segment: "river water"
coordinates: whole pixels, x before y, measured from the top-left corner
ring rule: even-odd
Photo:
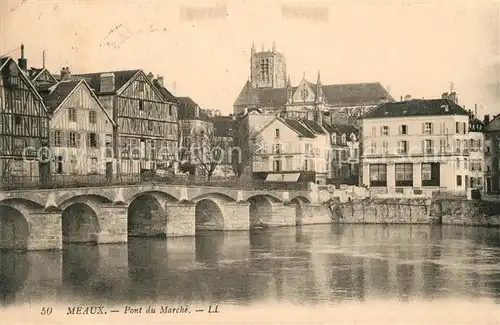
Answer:
[[[72,302],[110,305],[164,303],[184,303],[205,302],[213,304],[246,306],[265,303],[305,305],[379,301],[417,302],[424,301],[440,302],[481,300],[496,305],[500,300],[500,230],[493,228],[399,225],[320,225],[296,228],[290,227],[249,232],[206,232],[191,238],[149,239],[131,238],[127,244],[102,245],[65,245],[62,252],[1,253],[0,276],[0,304],[5,307],[47,301],[58,303]]]

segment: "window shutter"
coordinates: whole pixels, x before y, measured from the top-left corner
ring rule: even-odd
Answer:
[[[429,133],[434,134],[434,123],[431,123],[431,132]]]
[[[55,131],[50,131],[50,136],[49,143],[50,147],[54,147],[55,143]]]
[[[425,123],[422,123],[422,134],[425,134]]]
[[[425,153],[425,140],[422,140],[422,152]]]
[[[96,141],[96,147],[99,148],[102,142],[101,139],[101,137],[105,136],[102,134],[97,134]]]
[[[89,148],[91,144],[91,137],[90,133],[86,133],[86,147]]]
[[[76,146],[77,148],[80,147],[81,144],[80,143],[81,139],[81,135],[78,131],[76,134]]]
[[[434,140],[431,140],[430,142],[432,151],[434,154],[434,149],[435,151],[434,146]]]
[[[61,138],[63,139],[62,143],[64,143],[66,147],[69,147],[70,146],[69,133],[70,132],[65,131],[61,131]]]

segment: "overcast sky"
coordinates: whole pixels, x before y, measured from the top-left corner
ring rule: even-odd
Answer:
[[[285,54],[289,73],[293,84],[298,84],[304,73],[309,80],[315,82],[317,71],[321,71],[323,84],[349,83],[378,81],[387,87],[394,98],[410,94],[415,98],[436,98],[449,89],[451,80],[459,97],[459,103],[471,109],[475,103],[485,106],[482,113],[500,114],[500,38],[499,5],[484,1],[340,1],[316,2],[314,7],[303,1],[302,17],[299,7],[287,1],[231,1],[226,4],[226,14],[213,18],[189,20],[180,14],[186,10],[198,13],[205,7],[215,8],[216,2],[206,1],[116,1],[81,0],[77,1],[26,1],[2,2],[0,26],[1,30],[0,53],[20,57],[19,44],[24,43],[29,66],[40,67],[42,63],[42,50],[46,49],[46,66],[54,73],[59,73],[62,66],[69,66],[73,73],[107,71],[138,68],[164,76],[166,86],[179,96],[190,96],[204,108],[217,108],[226,113],[232,112],[232,105],[248,77],[250,50],[253,40],[259,51],[263,43],[267,50],[276,41],[277,50]],[[283,14],[282,7],[297,13],[296,18]],[[320,8],[322,13],[314,18],[313,8]],[[311,13],[309,18],[304,18],[306,12]]]

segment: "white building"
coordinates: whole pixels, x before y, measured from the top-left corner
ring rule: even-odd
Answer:
[[[383,104],[365,115],[362,120],[362,142],[363,150],[361,158],[362,166],[362,183],[376,192],[391,194],[401,193],[410,194],[430,194],[437,191],[442,194],[465,195],[470,185],[470,172],[469,168],[471,156],[470,149],[471,139],[478,141],[476,131],[473,135],[469,133],[469,113],[456,103],[456,94],[454,93],[449,97],[444,93],[442,99],[423,100],[410,100]],[[480,177],[474,174],[475,181]]]
[[[322,115],[318,114],[315,120],[298,120],[283,118],[273,114],[259,113],[255,111],[246,115],[250,128],[256,131],[260,140],[260,151],[256,153],[252,163],[252,173],[254,178],[268,180],[266,181],[314,182],[318,184],[326,184],[328,165],[327,157],[329,149],[329,133],[321,126],[322,122],[316,119],[321,119]]]

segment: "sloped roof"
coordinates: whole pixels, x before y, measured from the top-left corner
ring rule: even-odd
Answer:
[[[74,89],[80,84],[81,80],[73,80],[67,81],[60,82],[56,84],[48,91],[40,93],[46,106],[49,113],[53,114],[54,112],[61,104]]]
[[[500,115],[496,115],[487,125],[484,126],[483,131],[486,132],[493,132],[500,131]]]
[[[309,120],[304,120],[300,121],[312,130],[312,131],[318,134],[325,134],[325,132],[321,126],[315,121]]]
[[[338,131],[340,134],[344,134],[349,135],[353,133],[356,135],[357,135],[359,131],[354,125],[348,124],[335,124],[334,126]]]
[[[216,117],[212,117],[212,121],[214,126],[214,132],[215,136],[224,137],[232,137],[233,135],[233,130],[235,126],[235,120],[230,116],[218,116]]]
[[[328,105],[337,106],[377,105],[387,101],[394,101],[390,95],[380,83],[375,82],[373,83],[337,84],[329,85],[322,85],[324,97]],[[284,107],[287,101],[287,88],[252,88],[251,83],[247,81],[235,102],[233,106],[248,106],[255,105],[259,106]],[[315,91],[316,85],[308,81],[306,81]],[[298,87],[292,87],[294,93]]]
[[[416,116],[450,115],[469,115],[465,109],[451,101],[447,99],[413,99],[408,101],[387,103],[383,104],[364,115],[363,118],[376,118],[393,117]]]
[[[177,98],[167,89],[163,86],[160,85],[156,79],[153,82],[154,86],[158,89],[162,96],[164,100],[164,101],[172,103],[179,104],[179,102]]]
[[[299,136],[309,138],[315,138],[315,135],[308,128],[303,125],[297,120],[291,119],[279,118],[283,123],[299,134]]]
[[[203,109],[201,109],[197,103],[189,97],[177,97],[179,104],[179,112],[178,116],[180,120],[198,120],[208,122],[212,122],[210,118]],[[198,108],[198,116],[196,116],[196,111]]]
[[[115,76],[115,86],[114,90],[108,93],[114,93],[124,85],[131,79],[139,72],[142,70],[136,69],[134,70],[110,71],[106,72],[102,72],[83,74],[72,75],[71,77],[73,78],[85,79],[86,81],[96,94],[100,94],[100,85],[101,77],[100,79],[101,74],[108,73],[113,73]]]

